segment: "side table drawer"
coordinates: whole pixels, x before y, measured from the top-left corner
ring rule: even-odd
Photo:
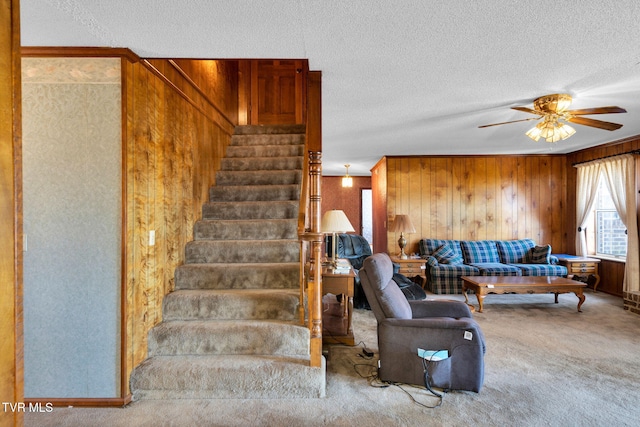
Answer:
[[[425,266],[424,262],[418,262],[420,261],[412,262],[408,262],[404,261],[404,262],[399,263],[400,267],[399,272],[405,276],[414,275],[425,275]]]
[[[424,274],[424,269],[416,268],[405,268],[401,267],[399,270],[400,273],[406,276],[407,275],[413,274],[414,275],[420,275]]]
[[[597,266],[595,264],[591,263],[572,263],[571,266],[571,273],[592,273],[596,272],[596,270]]]

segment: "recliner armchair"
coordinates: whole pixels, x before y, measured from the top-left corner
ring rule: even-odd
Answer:
[[[472,316],[468,306],[460,301],[427,300],[417,301],[408,301],[393,280],[393,266],[388,254],[378,253],[367,258],[359,272],[361,283],[377,322],[379,357],[379,378],[384,381],[421,385],[449,390],[465,390],[479,392],[483,385],[485,342],[481,329]],[[418,355],[418,348],[426,350],[448,350],[449,357],[441,361],[432,361],[424,362]],[[428,369],[428,384],[425,383],[425,365]]]

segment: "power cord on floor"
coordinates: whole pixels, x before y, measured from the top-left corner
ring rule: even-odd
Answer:
[[[375,364],[363,363],[353,363],[354,370],[360,377],[368,380],[371,387],[378,388],[387,388],[391,386],[394,386],[400,389],[410,397],[414,403],[426,408],[433,409],[439,407],[443,401],[443,395],[434,391],[431,387],[428,381],[425,384],[427,389],[431,394],[439,399],[437,404],[432,406],[419,401],[408,391],[403,387],[405,386],[422,389],[420,387],[406,384],[386,381],[381,380],[378,375],[378,368]],[[375,355],[373,351],[367,349],[366,345],[361,341],[358,346],[362,345],[362,351],[356,354],[357,356],[366,360],[373,360]],[[366,370],[365,373],[361,371]]]

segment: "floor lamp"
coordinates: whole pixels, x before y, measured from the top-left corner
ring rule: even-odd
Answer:
[[[336,238],[337,233],[355,232],[345,213],[341,210],[329,210],[323,215],[321,223],[321,232],[325,234],[332,234],[331,264],[334,268],[337,266],[336,259]]]
[[[396,232],[400,232],[400,237],[398,241],[398,244],[401,250],[400,255],[399,254],[400,259],[407,259],[408,257],[404,251],[404,249],[406,246],[407,242],[403,234],[404,233],[415,233],[416,231],[408,215],[400,214],[401,215],[396,215],[393,224],[392,231]]]

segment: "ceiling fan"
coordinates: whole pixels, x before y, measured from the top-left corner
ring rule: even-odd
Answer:
[[[611,131],[621,128],[622,124],[615,123],[583,117],[585,115],[599,114],[626,113],[625,109],[615,106],[570,110],[568,110],[573,98],[567,94],[552,94],[537,98],[533,102],[534,109],[519,106],[510,108],[520,111],[535,114],[537,117],[479,126],[479,128],[489,127],[518,122],[543,119],[543,120],[525,134],[536,142],[542,137],[548,142],[555,142],[566,139],[575,133],[575,129],[559,120]]]

